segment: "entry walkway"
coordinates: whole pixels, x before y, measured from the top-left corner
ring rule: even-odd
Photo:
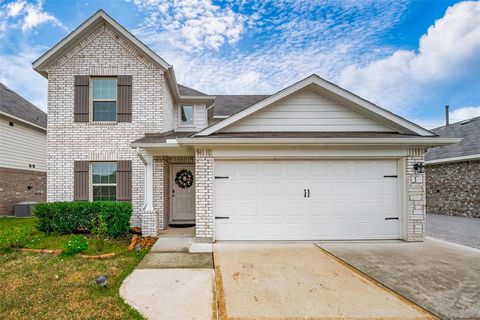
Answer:
[[[124,281],[120,289],[120,293],[127,303],[136,309],[148,319],[154,320],[203,319],[208,320],[216,318],[215,289],[215,277],[211,250],[212,244],[203,243],[188,235],[189,230],[180,230],[183,235],[175,234],[175,230],[160,237],[139,265]]]

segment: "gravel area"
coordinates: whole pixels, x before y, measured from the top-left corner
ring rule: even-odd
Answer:
[[[434,238],[467,246],[480,249],[480,218],[471,218],[452,216],[431,214],[427,214],[426,226],[427,228],[427,236]]]

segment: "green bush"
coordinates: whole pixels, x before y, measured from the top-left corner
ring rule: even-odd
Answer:
[[[88,241],[85,236],[77,235],[73,235],[64,245],[64,253],[68,255],[73,255],[84,251],[88,249]]]
[[[35,214],[39,219],[38,226],[39,230],[50,233],[54,232],[58,233],[67,234],[83,231],[85,232],[104,231],[106,236],[117,237],[128,232],[130,228],[130,220],[132,212],[131,204],[126,202],[116,202],[110,201],[108,202],[59,202],[41,203],[36,205],[34,210]]]

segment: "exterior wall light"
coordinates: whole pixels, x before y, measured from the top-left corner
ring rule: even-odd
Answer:
[[[425,172],[425,168],[424,163],[420,162],[418,162],[413,165],[413,168],[416,173],[423,173]]]

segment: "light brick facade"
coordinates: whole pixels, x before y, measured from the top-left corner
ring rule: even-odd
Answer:
[[[163,69],[143,54],[132,44],[110,27],[103,24],[72,48],[49,68],[48,73],[49,80],[48,91],[48,131],[47,135],[48,167],[48,176],[47,197],[48,201],[73,201],[73,164],[75,160],[101,161],[132,160],[132,201],[133,209],[132,226],[142,226],[141,213],[144,202],[144,166],[130,145],[132,141],[141,137],[146,133],[162,132],[164,128],[164,109],[168,107],[164,101],[164,92],[168,90],[165,81]],[[132,122],[98,124],[74,122],[74,75],[106,76],[131,75],[133,83]],[[146,215],[143,226],[152,218]]]
[[[406,193],[407,206],[406,210],[407,218],[407,227],[405,240],[410,241],[424,241],[425,237],[425,225],[426,215],[425,210],[426,198],[425,173],[416,173],[414,170],[414,164],[419,162],[424,163],[424,155],[427,150],[421,149],[411,149],[407,158],[406,159],[406,176],[405,178],[407,195]]]
[[[195,178],[196,198],[196,236],[204,238],[213,238],[214,234],[214,214],[213,209],[214,197],[214,160],[212,156],[212,151],[209,149],[197,149],[195,156],[195,172],[196,180]]]

